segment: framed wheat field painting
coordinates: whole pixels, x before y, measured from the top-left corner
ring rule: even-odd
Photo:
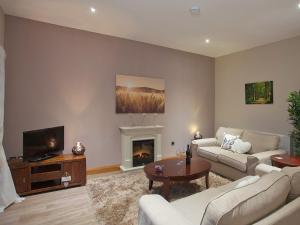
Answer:
[[[165,83],[163,79],[153,78],[147,77],[122,75],[116,74],[116,112],[119,113],[164,113],[165,109]]]
[[[273,104],[273,81],[267,81],[263,82],[249,83],[245,84],[245,98],[246,104]]]

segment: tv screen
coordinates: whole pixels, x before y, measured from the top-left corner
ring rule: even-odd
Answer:
[[[31,160],[47,158],[49,158],[49,156],[57,155],[58,154],[64,150],[64,126],[59,126],[61,127],[56,127],[38,130],[29,131],[23,132],[23,155],[24,159]]]

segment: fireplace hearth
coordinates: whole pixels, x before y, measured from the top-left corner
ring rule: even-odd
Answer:
[[[142,166],[149,163],[154,162],[154,139],[149,139],[151,140],[134,140],[133,139],[132,144],[133,154],[132,152],[133,167]]]

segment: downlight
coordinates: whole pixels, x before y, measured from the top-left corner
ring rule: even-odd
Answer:
[[[189,10],[192,16],[193,15],[199,15],[200,13],[200,7],[198,6],[192,6]]]

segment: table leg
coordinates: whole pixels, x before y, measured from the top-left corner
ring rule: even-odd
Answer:
[[[210,173],[206,174],[205,179],[206,185],[206,189],[210,188],[209,187],[209,174]]]
[[[149,180],[149,190],[151,190],[153,185],[153,181],[151,180]]]
[[[170,181],[165,181],[163,184],[162,188],[162,192],[163,196],[168,202],[169,199],[171,185],[170,187]]]

